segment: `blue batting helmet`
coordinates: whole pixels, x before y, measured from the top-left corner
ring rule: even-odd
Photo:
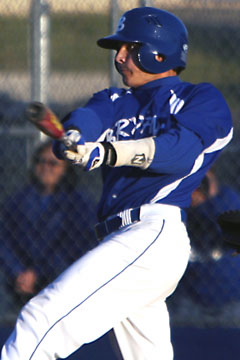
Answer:
[[[126,12],[122,16],[119,21],[115,34],[100,39],[96,42],[99,46],[108,49],[119,49],[119,43],[136,43],[140,45],[137,56],[137,60],[140,67],[147,72],[152,73],[161,73],[171,69],[179,68],[185,68],[186,64],[188,47],[188,35],[187,30],[183,22],[174,15],[167,11],[149,7],[139,7]],[[163,58],[162,62],[157,61],[155,56],[160,54]]]

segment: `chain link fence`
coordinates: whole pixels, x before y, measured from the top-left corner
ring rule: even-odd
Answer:
[[[1,238],[2,257],[12,256],[14,251],[19,268],[34,269],[34,262],[30,261],[32,254],[39,254],[41,244],[43,253],[39,257],[39,268],[46,266],[49,276],[43,274],[47,283],[81,253],[81,247],[92,246],[94,242],[92,231],[87,231],[87,223],[93,224],[95,220],[96,206],[101,190],[100,172],[86,174],[76,170],[69,175],[81,204],[80,210],[75,208],[71,219],[71,211],[68,211],[69,201],[63,206],[68,215],[67,223],[61,226],[62,234],[52,240],[53,230],[62,215],[58,212],[65,189],[52,195],[48,192],[44,199],[38,199],[38,205],[34,207],[32,201],[37,198],[33,188],[28,198],[25,184],[32,180],[32,172],[36,167],[47,165],[56,171],[58,166],[46,150],[40,154],[38,147],[43,141],[38,132],[25,121],[24,112],[26,104],[31,100],[44,100],[61,119],[73,108],[83,105],[92,93],[114,84],[120,84],[120,80],[112,65],[113,54],[96,46],[97,39],[112,32],[120,15],[125,11],[137,6],[154,6],[171,11],[181,18],[188,28],[190,40],[189,63],[181,79],[192,82],[211,82],[220,89],[230,105],[235,126],[235,137],[218,161],[214,170],[220,184],[228,187],[233,191],[236,198],[240,197],[240,184],[237,177],[240,172],[239,148],[240,86],[239,52],[240,30],[239,22],[240,14],[240,0],[182,0],[156,1],[64,0],[10,0],[0,3],[0,138],[1,160],[0,158],[1,216],[2,229]],[[221,326],[239,326],[239,321],[231,322],[232,316],[229,310],[233,300],[236,305],[234,309],[238,313],[240,301],[236,287],[240,285],[239,258],[224,257],[225,249],[217,249],[212,245],[210,252],[198,248],[198,242],[209,244],[204,234],[212,234],[213,242],[221,237],[215,224],[208,224],[209,219],[214,223],[215,213],[210,213],[204,219],[194,217],[195,225],[191,225],[190,232],[194,229],[192,237],[196,237],[196,244],[191,259],[192,268],[188,270],[178,293],[170,299],[170,307],[174,323],[184,325],[190,322],[188,308],[199,306],[201,314],[206,313],[205,319],[197,312],[191,325],[215,326],[220,324],[216,321],[215,311],[221,306],[222,319]],[[13,323],[19,308],[28,296],[19,296],[21,279],[14,278],[14,271],[3,267],[0,276],[0,323]],[[201,303],[201,297],[214,299],[218,296],[213,285],[219,266],[223,273],[218,280],[221,294],[225,292],[227,311],[223,304]],[[72,233],[67,234],[66,228],[72,225],[78,210],[81,214],[83,229],[72,229]],[[39,39],[36,30],[44,38],[45,46],[42,50],[37,48]],[[45,7],[41,22],[35,11],[38,5]],[[229,198],[222,196],[223,203],[218,209],[231,206]],[[182,298],[187,299],[189,293],[194,293],[194,300],[181,302]],[[207,257],[209,267],[202,269]],[[235,292],[235,298],[228,296],[231,291]],[[215,310],[206,311],[213,304]],[[30,236],[25,232],[31,227]],[[38,238],[35,247],[31,244]],[[46,210],[51,202],[51,209]],[[71,254],[70,247],[75,249]],[[196,282],[200,286],[195,288]],[[221,286],[228,283],[228,287]]]

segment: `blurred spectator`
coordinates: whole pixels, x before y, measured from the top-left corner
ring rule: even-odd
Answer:
[[[192,205],[190,210],[193,208],[204,213],[209,217],[209,216],[215,221],[217,216],[221,213],[228,210],[239,209],[240,205],[240,194],[234,190],[229,186],[221,183],[217,177],[216,173],[212,167],[207,173],[200,187],[196,189],[192,196]]]
[[[240,209],[240,195],[229,187],[220,183],[219,182],[214,171],[210,169],[199,188],[194,191],[192,197],[192,204],[188,212],[187,223],[187,228],[192,245],[191,255],[187,270],[178,287],[174,294],[169,298],[168,303],[170,313],[173,324],[177,326],[225,326],[229,327],[240,326],[240,258],[237,256],[233,256],[233,251],[224,245],[221,230],[217,223],[217,216],[224,211],[232,209]]]
[[[4,272],[7,288],[20,306],[52,280],[75,260],[95,244],[95,235],[92,229],[95,222],[95,206],[86,191],[79,192],[76,187],[76,171],[64,161],[57,159],[52,152],[52,143],[48,141],[39,145],[34,154],[30,171],[29,182],[7,200],[1,212],[0,251],[1,262]]]

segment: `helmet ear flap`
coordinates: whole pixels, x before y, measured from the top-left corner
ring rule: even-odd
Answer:
[[[165,56],[156,51],[155,47],[154,47],[150,44],[144,44],[139,48],[138,55],[138,62],[140,66],[139,67],[146,72],[153,73],[159,73],[165,71],[166,64],[165,63]],[[159,56],[162,58],[162,62],[157,59],[157,56]]]
[[[163,44],[162,49],[163,53],[156,50],[156,46],[148,43],[146,43],[141,46],[138,52],[138,60],[139,66],[143,71],[151,73],[161,73],[174,68],[180,67],[184,68],[186,63],[187,51],[187,44],[184,44],[182,49],[172,47],[173,51],[172,52]],[[176,58],[176,52],[179,55]],[[156,57],[159,56],[159,59]],[[171,67],[168,65],[171,64]]]

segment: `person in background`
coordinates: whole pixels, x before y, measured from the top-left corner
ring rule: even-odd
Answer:
[[[221,229],[217,222],[217,216],[226,211],[240,209],[240,194],[227,185],[221,183],[218,178],[214,169],[212,167],[207,173],[201,184],[192,194],[192,204],[188,211],[187,220],[187,228],[191,243],[191,251],[190,260],[186,271],[174,295],[169,298],[168,303],[172,323],[177,326],[226,326],[231,327],[240,325],[240,289],[239,285],[240,277],[240,265],[239,258],[233,255],[233,251],[225,245]]]
[[[222,212],[239,208],[240,204],[240,194],[228,185],[224,184],[220,182],[214,167],[212,167],[206,174],[206,176],[203,180],[199,188],[194,191],[192,195],[192,201],[191,208],[196,208],[202,212],[212,214],[215,220],[217,216],[221,214]]]
[[[33,155],[28,182],[16,193],[10,196],[1,212],[1,229],[0,233],[1,261],[5,276],[7,287],[17,302],[21,305],[43,288],[76,259],[83,254],[95,243],[95,235],[92,227],[95,220],[94,204],[86,192],[77,190],[76,185],[77,178],[76,173],[67,162],[57,159],[52,151],[52,141],[47,141],[40,144]]]

